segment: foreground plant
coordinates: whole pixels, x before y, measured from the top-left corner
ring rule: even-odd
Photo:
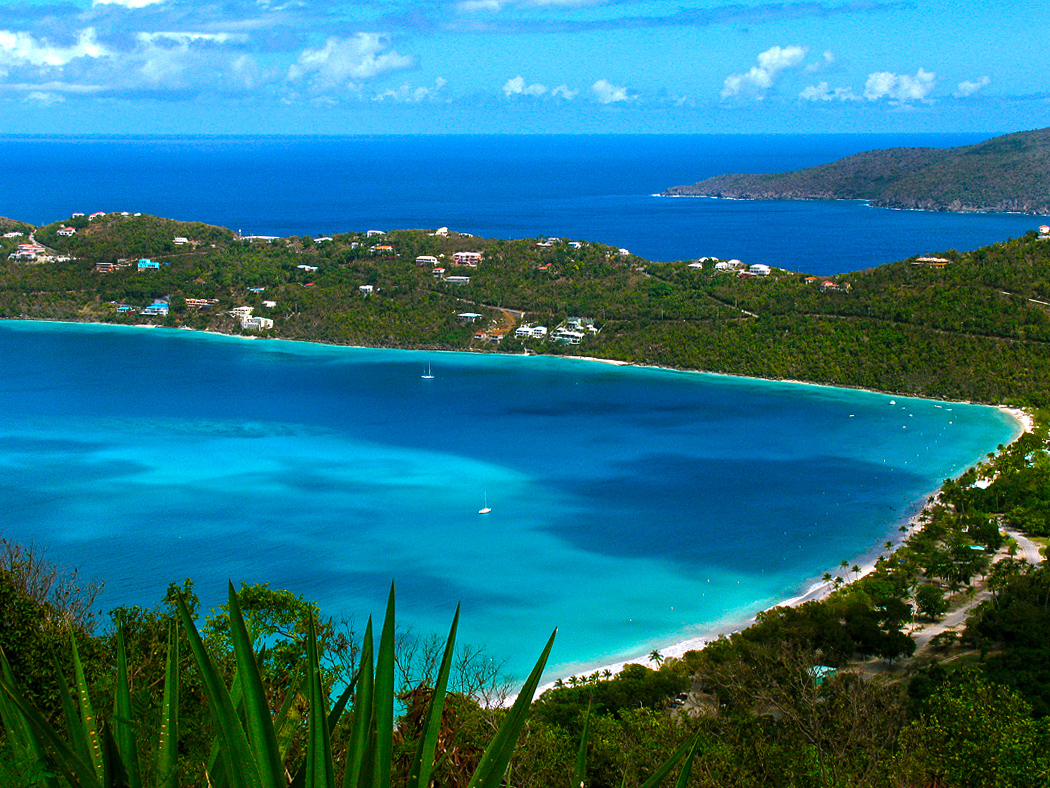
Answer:
[[[355,788],[390,788],[395,727],[394,590],[392,586],[378,647],[374,646],[371,618],[366,626],[357,675],[329,711],[323,685],[314,623],[309,621],[302,678],[308,703],[305,757],[289,763],[289,746],[299,719],[292,709],[295,692],[289,692],[277,714],[271,712],[259,666],[234,587],[230,583],[228,608],[235,672],[229,687],[214,656],[205,646],[184,595],[178,595],[178,615],[198,671],[216,731],[211,754],[203,769],[211,788],[338,788]],[[123,633],[118,627],[113,711],[109,722],[101,722],[94,711],[75,641],[71,639],[75,681],[72,689],[61,675],[59,685],[65,724],[64,736],[21,694],[6,658],[0,650],[0,718],[19,759],[37,766],[27,781],[55,788],[177,788],[181,784],[178,760],[180,679],[178,632],[170,632],[158,736],[154,742],[140,741],[141,722],[133,708]],[[502,782],[557,632],[552,634],[531,673],[479,761],[467,788],[498,788]],[[406,784],[408,788],[423,788],[431,783],[447,688],[452,667],[459,613],[457,608]],[[646,785],[657,786],[684,757],[686,764],[678,783],[683,786],[698,742],[686,742]],[[346,713],[350,715],[346,754],[339,760],[333,755],[332,732]],[[572,778],[575,786],[584,784],[586,733]],[[140,763],[140,753],[149,755],[149,763]]]

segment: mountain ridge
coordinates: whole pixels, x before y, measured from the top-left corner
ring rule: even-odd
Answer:
[[[701,196],[740,199],[820,200],[835,199],[865,200],[878,207],[963,212],[1015,212],[1031,214],[1050,214],[1050,128],[1006,134],[976,144],[952,148],[892,148],[859,153],[827,164],[784,173],[766,174],[726,174],[666,190],[662,196]]]

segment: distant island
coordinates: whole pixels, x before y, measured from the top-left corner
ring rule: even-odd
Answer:
[[[699,196],[742,199],[813,200],[847,199],[869,201],[877,207],[962,212],[1017,212],[1035,214],[1050,214],[1050,128],[999,136],[977,144],[947,149],[921,148],[895,148],[860,153],[831,163],[786,173],[772,174],[730,174],[713,177],[691,185],[676,186],[663,192],[663,196]]]

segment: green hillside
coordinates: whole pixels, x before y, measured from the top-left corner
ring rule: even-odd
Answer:
[[[974,212],[1007,211],[1041,214],[1050,213],[1050,128],[1000,136],[978,144],[949,149],[899,148],[864,152],[821,166],[780,174],[734,174],[712,177],[689,186],[676,186],[663,193],[667,196],[704,196],[750,199],[865,199],[880,207]]]

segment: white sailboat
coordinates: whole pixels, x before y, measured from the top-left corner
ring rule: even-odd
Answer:
[[[421,376],[421,378],[426,379],[433,379],[434,377],[431,371],[431,367],[429,361],[426,370]]]
[[[491,512],[491,508],[488,506],[487,499],[487,493],[486,491],[484,501],[484,507],[479,510],[479,514],[487,514]]]

